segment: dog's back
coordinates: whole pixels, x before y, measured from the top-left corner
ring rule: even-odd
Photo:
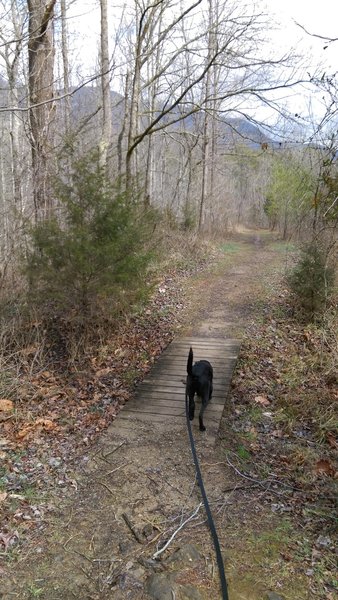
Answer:
[[[188,372],[186,392],[189,398],[189,419],[193,421],[195,408],[194,397],[196,393],[202,399],[202,404],[199,419],[201,430],[205,430],[203,422],[203,413],[208,403],[212,396],[213,386],[213,369],[209,361],[205,360],[201,360],[193,364],[193,352],[191,347],[190,349],[187,364],[187,374]]]

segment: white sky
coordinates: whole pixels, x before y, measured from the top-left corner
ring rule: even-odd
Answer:
[[[273,37],[278,45],[289,47],[302,39],[304,46],[313,51],[316,62],[321,59],[336,72],[338,68],[338,42],[332,44],[324,51],[324,41],[307,35],[301,28],[296,26],[294,21],[298,22],[310,33],[334,38],[338,38],[338,0],[258,0],[257,5],[262,7],[264,11],[275,16],[276,20],[281,22],[282,27],[280,31],[273,32]],[[79,35],[78,52],[84,56],[88,61],[95,61],[99,37],[100,17],[98,1],[88,0],[84,0],[74,3],[69,13],[77,16],[69,22],[72,29]],[[115,2],[109,1],[109,10],[111,18],[117,17],[120,11]]]
[[[311,33],[316,33],[324,36],[337,37],[337,29],[338,5],[336,0],[268,0],[266,3],[271,11],[287,19],[293,19],[298,22],[311,31]]]
[[[314,37],[308,36],[301,28],[296,26],[294,22],[296,22],[303,26],[309,33],[332,38],[338,38],[338,0],[266,0],[267,11],[274,13],[277,19],[281,21],[282,29],[277,38],[281,43],[292,44],[299,40],[312,51],[315,60],[322,60],[327,67],[334,72],[338,71],[338,42],[329,45],[328,49],[324,50],[325,41]]]
[[[338,0],[256,0],[256,6],[261,8],[263,12],[272,14],[276,22],[282,24],[279,29],[272,29],[266,32],[267,36],[276,47],[289,51],[291,47],[295,47],[299,54],[304,57],[306,69],[312,74],[318,64],[322,63],[321,74],[325,71],[328,75],[338,72],[338,42],[329,44],[326,50],[323,49],[326,44],[324,40],[306,34],[295,22],[304,27],[309,33],[332,38],[338,38]],[[74,3],[71,9],[72,14],[77,16],[69,21],[70,28],[75,34],[71,44],[77,38],[76,49],[74,53],[74,59],[81,64],[80,70],[83,76],[92,74],[97,60],[99,38],[100,20],[99,4],[98,0],[83,0]],[[299,112],[304,115],[309,110],[318,115],[324,110],[320,95],[307,98],[300,91],[299,95],[290,97],[294,92],[281,93],[281,102],[291,106],[293,112]],[[120,7],[125,0],[109,0],[109,13],[112,21],[118,21],[121,13]],[[247,0],[248,7],[255,0]],[[261,118],[258,111],[257,118]]]
[[[320,74],[332,75],[338,72],[338,41],[327,44],[325,40],[313,36],[317,35],[330,38],[338,38],[338,0],[265,0],[266,9],[272,13],[281,24],[281,30],[273,33],[273,37],[282,48],[289,49],[291,45],[296,47],[304,58],[306,70],[313,74],[318,66]],[[314,121],[319,121],[325,112],[326,104],[322,99],[322,93],[302,94],[301,89],[299,94],[286,101],[290,108],[304,117],[304,121],[310,122],[314,114]],[[305,32],[302,27],[307,31],[310,35]]]
[[[298,22],[311,33],[334,38],[338,38],[338,0],[240,0],[249,7],[253,4],[260,9],[275,16],[276,20],[281,22],[281,31],[271,31],[266,32],[277,46],[285,47],[287,49],[301,41],[301,47],[305,56],[309,55],[309,69],[315,64],[322,60],[328,73],[338,72],[338,42],[330,44],[327,49],[323,51],[324,41],[308,35],[299,27],[295,25],[294,21]],[[92,74],[97,59],[100,24],[99,0],[71,0],[68,12],[68,22],[70,34],[70,48],[73,48],[73,58],[77,64],[83,64],[83,74]],[[113,22],[118,22],[120,17],[123,5],[132,5],[137,0],[108,0],[111,31]],[[310,50],[313,56],[310,58]]]

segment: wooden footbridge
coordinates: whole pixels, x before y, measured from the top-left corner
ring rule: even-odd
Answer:
[[[174,425],[181,426],[185,421],[185,387],[187,359],[190,346],[194,349],[194,362],[201,359],[209,360],[213,366],[214,374],[213,397],[206,410],[204,419],[208,434],[208,438],[216,437],[230,385],[233,371],[238,355],[240,343],[239,339],[229,339],[202,337],[186,337],[174,340],[166,349],[159,358],[148,375],[139,386],[134,397],[123,407],[116,422],[117,426],[135,426],[137,422],[147,421],[156,424],[162,424],[170,428]],[[198,418],[195,418],[194,427],[198,430]],[[198,415],[199,408],[197,399],[196,415]]]

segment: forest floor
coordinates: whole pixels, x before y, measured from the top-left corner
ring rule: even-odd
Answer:
[[[218,600],[220,595],[217,565],[192,462],[187,433],[180,425],[169,428],[144,422],[133,429],[119,428],[118,412],[173,337],[193,333],[197,322],[208,324],[208,333],[243,339],[230,395],[227,399],[216,446],[194,427],[198,455],[225,562],[230,600],[333,600],[335,594],[334,483],[335,479],[337,382],[334,361],[336,354],[329,327],[302,324],[296,320],[283,278],[292,258],[292,248],[267,232],[244,232],[208,251],[208,259],[194,269],[174,269],[161,280],[147,307],[139,314],[123,322],[110,342],[92,356],[84,369],[63,372],[54,368],[34,369],[28,355],[35,349],[24,349],[21,375],[7,371],[8,395],[0,401],[1,436],[0,441],[0,600],[22,599],[137,600]],[[154,559],[154,554],[168,542],[168,547]],[[210,310],[219,317],[208,322]],[[325,319],[333,325],[334,314]]]

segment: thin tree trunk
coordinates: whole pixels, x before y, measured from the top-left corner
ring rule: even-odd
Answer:
[[[211,131],[211,118],[209,110],[210,106],[210,98],[212,85],[211,82],[211,66],[207,71],[205,79],[205,103],[203,131],[202,152],[202,179],[201,194],[199,214],[198,231],[201,231],[206,222],[205,208],[206,202],[210,200],[209,196],[210,192],[210,153]],[[209,0],[208,42],[208,52],[207,63],[209,63],[212,55],[213,55],[213,38],[212,34],[213,20],[213,9],[212,0]]]
[[[118,136],[117,146],[118,160],[118,173],[119,177],[120,187],[122,186],[123,166],[123,143],[126,130],[127,123],[129,120],[129,106],[127,98],[128,98],[129,86],[130,75],[129,70],[126,75],[125,89],[124,100],[124,109],[122,125],[121,129]]]
[[[136,152],[133,149],[134,138],[136,137],[138,129],[139,109],[140,87],[141,65],[141,37],[139,34],[138,36],[135,49],[134,73],[132,81],[129,118],[128,143],[126,158],[126,187],[130,190],[132,178],[136,173],[135,160],[135,156]]]
[[[60,0],[61,18],[61,38],[62,52],[63,74],[63,80],[64,92],[66,96],[64,102],[64,125],[65,129],[66,137],[70,134],[70,122],[71,104],[71,100],[69,95],[70,89],[69,66],[69,51],[68,44],[67,21],[67,15],[66,0]]]
[[[101,78],[102,100],[102,110],[103,114],[102,121],[102,131],[100,147],[102,164],[104,164],[108,172],[112,170],[111,160],[109,158],[109,148],[111,143],[112,133],[112,109],[110,83],[110,70],[109,47],[108,24],[108,13],[107,0],[100,0],[101,20]]]
[[[210,152],[209,151],[210,135],[209,131],[210,125],[210,115],[208,114],[208,110],[206,110],[204,116],[203,136],[202,147],[202,174],[201,197],[200,201],[199,214],[198,231],[201,231],[205,222],[205,205],[207,201],[208,197],[209,185],[209,162],[210,158],[209,156]],[[207,73],[206,92],[208,94],[208,80],[209,78]]]
[[[51,193],[49,186],[50,175],[49,170],[49,153],[52,147],[52,121],[54,109],[53,102],[53,87],[54,51],[52,25],[56,0],[48,2],[41,0],[27,0],[29,13],[28,32],[28,70],[30,133],[30,139],[32,155],[32,167],[33,195],[36,220],[47,217],[51,212],[52,208]]]

